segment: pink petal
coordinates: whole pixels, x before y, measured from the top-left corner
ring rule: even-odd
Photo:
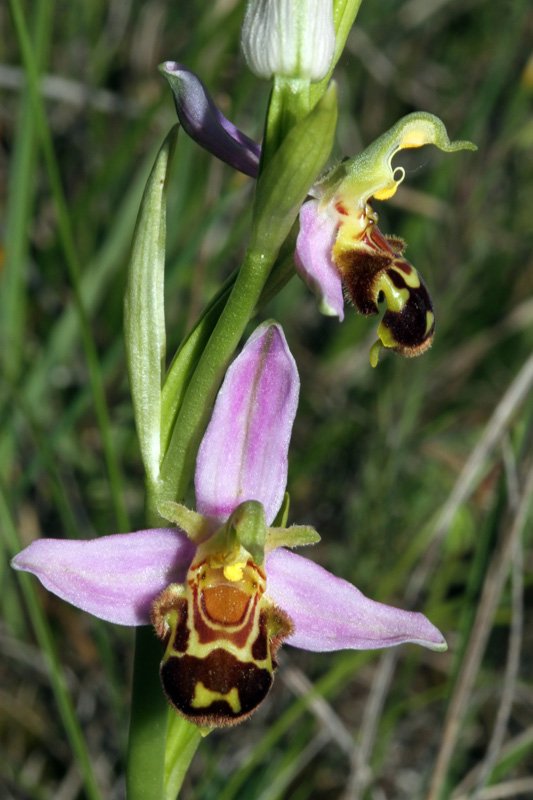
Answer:
[[[182,532],[175,529],[154,529],[125,534],[118,534],[87,540],[38,539],[11,560],[12,566],[16,569],[34,573],[48,590],[79,608],[105,620],[124,625],[142,625],[150,623],[150,608],[154,599],[170,583],[184,581],[187,570],[196,549]]]
[[[288,447],[298,401],[299,381],[297,369],[280,325],[271,323],[260,326],[249,339],[241,353],[229,368],[217,398],[212,417],[200,447],[197,460],[195,480],[197,511],[223,522],[242,501],[255,500],[264,505],[267,524],[272,522],[281,504],[286,486]]]
[[[266,558],[267,592],[271,599],[291,617],[296,630],[286,643],[309,651],[325,652],[347,649],[368,649],[383,648],[407,642],[416,643],[435,650],[446,650],[446,643],[441,633],[420,613],[401,610],[368,599],[355,587],[343,579],[338,578],[310,560],[281,548],[270,553]]]
[[[177,113],[181,124],[190,137],[214,155],[231,166],[254,178],[258,176],[261,147],[242,132],[220,112],[203,83],[197,75],[180,63],[167,61],[160,65],[160,70],[167,79],[172,89]]]
[[[321,209],[319,201],[315,200],[310,200],[302,205],[300,212],[300,228],[296,244],[295,263],[298,273],[320,300],[321,310],[328,315],[337,316],[342,321],[344,317],[344,303],[341,279],[339,273],[332,260],[332,251],[337,234],[338,226],[338,220],[326,210]]]

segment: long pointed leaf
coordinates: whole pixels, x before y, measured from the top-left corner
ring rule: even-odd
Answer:
[[[135,231],[125,297],[125,340],[133,407],[141,453],[148,480],[153,484],[157,481],[160,463],[161,441],[161,394],[162,372],[165,355],[164,281],[166,229],[166,190],[168,174],[179,126],[175,125],[168,134],[157,156],[144,193]]]

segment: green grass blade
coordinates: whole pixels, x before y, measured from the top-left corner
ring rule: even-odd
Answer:
[[[57,705],[70,745],[77,760],[82,777],[87,798],[91,800],[103,800],[93,770],[90,754],[76,716],[61,667],[56,646],[45,615],[41,607],[35,587],[35,579],[27,573],[18,572],[17,576],[36,637],[47,664],[51,683]],[[20,550],[21,546],[13,519],[9,509],[5,489],[0,486],[0,522],[9,555],[13,556]]]
[[[111,437],[109,417],[101,373],[95,344],[93,340],[83,299],[81,293],[81,271],[74,242],[74,238],[58,165],[39,87],[39,75],[38,66],[35,61],[24,15],[18,0],[11,0],[10,6],[28,80],[28,88],[35,117],[58,219],[58,228],[74,293],[94,399],[95,409],[102,438],[117,523],[120,530],[127,530],[128,522],[124,501],[123,480]]]
[[[2,354],[6,373],[13,381],[18,375],[22,365],[24,332],[26,311],[25,288],[25,271],[29,245],[28,234],[35,188],[34,173],[37,159],[38,141],[36,122],[30,96],[25,92],[22,98],[17,122],[13,156],[8,182],[7,204],[5,224],[5,264],[3,278],[3,289],[0,300],[3,312],[0,316],[0,338],[3,342]],[[48,0],[38,0],[34,7],[35,17],[33,49],[36,66],[40,69],[45,62],[50,42],[53,14],[53,3]]]

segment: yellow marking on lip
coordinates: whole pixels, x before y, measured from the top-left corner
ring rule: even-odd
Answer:
[[[384,293],[387,305],[390,310],[399,314],[404,309],[409,299],[409,290],[406,288],[400,288],[396,287],[390,278],[384,273],[379,279],[376,284],[377,294],[380,290]]]
[[[397,182],[394,182],[379,190],[374,192],[373,196],[378,200],[383,201],[389,199],[396,193],[398,186]]]
[[[378,327],[377,334],[382,344],[386,348],[390,348],[392,349],[398,346],[398,342],[395,338],[391,330],[384,325],[381,321]]]
[[[334,251],[351,251],[354,246],[354,242],[359,242],[363,237],[369,223],[366,219],[361,216],[350,216],[343,219],[338,231],[334,247]]]
[[[429,333],[434,324],[434,315],[431,311],[427,311],[426,314],[426,326],[425,335],[426,337]]]
[[[237,715],[241,710],[241,705],[238,690],[235,686],[227,693],[216,692],[209,689],[199,680],[195,686],[194,696],[191,702],[192,708],[207,709],[216,701],[223,701],[227,702],[233,712]]]
[[[406,272],[394,264],[390,267],[393,269],[402,277],[404,281],[409,287],[414,289],[419,288],[421,284],[419,276],[417,272],[413,267],[410,272]]]
[[[237,563],[224,566],[223,571],[224,576],[228,581],[235,582],[241,581],[243,577],[243,571],[246,565],[246,562],[237,562]]]
[[[425,124],[424,127],[416,127],[408,129],[400,141],[397,150],[413,148],[418,148],[432,142],[430,138],[429,139]]]

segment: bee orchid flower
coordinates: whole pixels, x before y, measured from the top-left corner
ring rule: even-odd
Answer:
[[[403,118],[356,157],[344,160],[326,173],[309,191],[310,199],[303,204],[300,213],[300,229],[296,244],[295,261],[296,270],[318,298],[321,313],[343,319],[345,295],[363,315],[379,314],[379,304],[384,300],[386,309],[377,331],[378,338],[371,351],[370,359],[373,366],[377,364],[380,350],[384,347],[406,356],[415,356],[425,352],[432,343],[435,326],[432,302],[425,283],[413,265],[404,257],[405,243],[397,237],[384,235],[377,226],[378,216],[370,204],[372,200],[384,201],[393,196],[406,174],[402,167],[393,167],[392,160],[399,151],[431,144],[446,152],[477,148],[468,141],[450,141],[444,125],[438,117],[425,112],[415,112]],[[196,75],[179,63],[168,61],[159,67],[171,86],[179,119],[187,133],[209,152],[251,177],[258,177],[260,147],[229,122],[216,107],[206,88]]]
[[[405,356],[418,356],[431,345],[435,328],[433,309],[429,293],[418,271],[404,258],[405,243],[397,237],[383,235],[377,225],[378,218],[370,204],[371,199],[386,200],[394,195],[405,176],[405,169],[391,165],[393,158],[400,150],[432,144],[446,152],[476,148],[468,141],[451,142],[442,122],[432,114],[417,111],[404,117],[355,158],[345,160],[330,170],[311,190],[312,197],[300,209],[300,231],[297,239],[295,261],[299,273],[317,294],[323,313],[344,318],[344,294],[348,297],[360,313],[367,315],[378,314],[378,303],[384,300],[387,308],[378,328],[378,340],[371,350],[371,364],[376,366],[380,347],[389,348]]]
[[[110,622],[132,626],[152,624],[165,647],[161,665],[161,683],[171,705],[183,716],[202,727],[231,725],[247,717],[262,702],[271,687],[276,666],[276,651],[283,642],[306,650],[323,652],[347,649],[374,649],[412,642],[437,650],[447,649],[441,633],[422,614],[390,607],[365,597],[356,587],[326,571],[318,564],[287,549],[319,540],[317,532],[307,526],[286,526],[286,494],[288,447],[298,400],[299,384],[297,369],[281,328],[273,322],[259,326],[228,370],[198,453],[195,477],[196,511],[169,500],[161,503],[159,514],[180,527],[166,527],[87,540],[41,539],[33,542],[13,559],[13,568],[35,574],[47,589],[81,609]]]

